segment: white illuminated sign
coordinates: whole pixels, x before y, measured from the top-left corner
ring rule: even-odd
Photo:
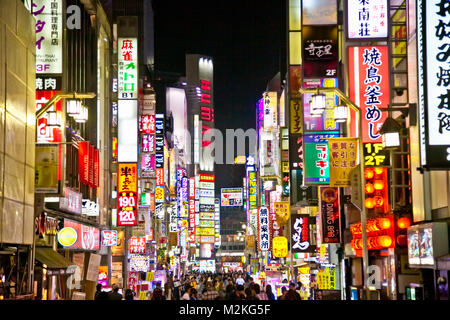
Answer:
[[[55,74],[62,73],[62,53],[63,41],[62,37],[63,33],[63,3],[59,0],[33,0],[32,6],[28,5],[27,6],[35,19],[36,41],[36,74]]]
[[[349,39],[373,39],[388,38],[388,0],[372,0],[368,1],[354,0],[348,0],[347,3],[347,34]]]
[[[138,162],[138,122],[137,120],[138,104],[137,100],[119,100],[118,107],[118,162]]]
[[[118,78],[119,88],[118,99],[138,99],[138,63],[137,38],[119,38],[118,45]]]
[[[436,0],[418,0],[417,5],[417,16],[418,66],[419,112],[421,155],[421,164],[426,166],[430,169],[450,169],[450,76],[450,70],[449,66],[450,60],[449,28],[450,22],[450,9],[448,1]]]

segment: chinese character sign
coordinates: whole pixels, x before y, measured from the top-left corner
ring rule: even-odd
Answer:
[[[312,230],[311,229],[311,219],[309,215],[293,214],[291,217],[291,245],[292,243],[291,251],[294,253],[304,253],[306,252],[311,253],[315,252],[316,247],[311,237]]]
[[[258,247],[259,251],[269,251],[271,246],[271,242],[270,223],[269,211],[267,207],[260,207],[258,211]]]
[[[362,139],[363,143],[375,143],[382,142],[382,136],[379,131],[388,115],[383,109],[388,107],[390,102],[389,77],[389,59],[387,46],[373,46],[369,47],[349,47],[349,82],[350,98],[356,105],[360,107],[362,114]]]
[[[269,131],[276,128],[277,126],[277,93],[275,92],[266,92],[263,94],[264,116],[263,125],[263,129]]]
[[[290,102],[290,133],[295,134],[299,134],[303,133],[303,109],[301,104],[301,100],[297,99],[292,99]]]
[[[144,237],[131,237],[129,241],[129,254],[145,254],[146,250],[146,238]]]
[[[257,207],[257,193],[256,176],[256,172],[252,171],[250,172],[248,172],[248,176],[249,196],[249,208],[250,210],[258,208]]]
[[[329,184],[330,180],[330,173],[328,139],[331,138],[335,138],[339,137],[339,133],[335,132],[319,132],[315,133],[309,133],[304,135],[305,161],[305,184]]]
[[[329,146],[330,175],[330,186],[335,187],[351,187],[350,174],[352,169],[356,167],[358,155],[358,138],[332,138],[328,140]]]
[[[153,135],[146,134],[142,135],[142,152],[147,152],[151,153],[155,152],[155,136]]]
[[[119,38],[118,45],[118,74],[119,90],[118,99],[138,99],[138,44],[136,38]]]
[[[288,221],[290,216],[290,204],[287,200],[282,202],[275,202],[274,205],[274,209],[276,216],[277,223],[281,226],[285,225]]]
[[[388,0],[347,0],[347,30],[349,39],[379,39],[388,37]]]
[[[140,132],[143,133],[150,134],[154,134],[155,132],[155,115],[141,115],[139,120],[139,124]]]
[[[63,2],[56,0],[33,0],[31,7],[28,8],[36,21],[35,27],[36,37],[36,74],[55,74],[62,73],[62,49],[63,45],[62,41],[63,31]]]
[[[116,230],[102,230],[102,234],[101,232],[102,238],[101,245],[104,246],[116,246],[117,244],[118,237],[117,232]]]
[[[431,169],[439,169],[448,170],[450,166],[450,44],[450,5],[448,0],[419,0],[417,5],[418,13],[417,34],[419,53],[418,51],[419,63],[418,69],[419,99],[420,140],[421,144],[421,163]]]
[[[119,163],[118,168],[118,213],[117,226],[136,225],[137,221],[137,163]]]

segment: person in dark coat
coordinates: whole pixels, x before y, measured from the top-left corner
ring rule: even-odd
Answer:
[[[118,292],[119,288],[117,285],[113,285],[113,289],[112,292],[109,293],[108,300],[119,301],[117,300],[122,300],[122,294],[121,294]]]

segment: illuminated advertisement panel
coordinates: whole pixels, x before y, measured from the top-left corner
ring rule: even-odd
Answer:
[[[137,38],[118,38],[118,99],[138,99],[138,45]]]
[[[450,166],[450,93],[449,64],[450,60],[449,37],[450,14],[448,1],[428,0],[417,0],[417,36],[418,58],[418,101],[420,133],[421,164],[427,168],[437,170],[448,170]]]
[[[119,163],[118,172],[118,209],[117,226],[137,225],[137,163]]]
[[[382,142],[382,135],[378,132],[388,116],[388,112],[382,110],[388,107],[390,102],[389,71],[389,63],[388,46],[371,46],[369,47],[349,47],[349,84],[350,98],[356,105],[360,107],[362,114],[362,137],[363,143],[375,143]]]
[[[388,20],[389,22],[388,4],[388,0],[373,0],[369,1],[353,0],[347,0],[347,35],[348,39],[382,39],[388,37]]]
[[[138,111],[138,104],[137,100],[119,100],[118,105],[118,162],[138,162],[138,123],[137,119]]]
[[[329,151],[328,142],[328,138],[339,138],[339,132],[316,132],[314,133],[308,133],[304,135],[305,161],[305,184],[330,184],[330,179]]]

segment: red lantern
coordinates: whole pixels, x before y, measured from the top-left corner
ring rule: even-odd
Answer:
[[[375,206],[375,202],[374,198],[367,198],[364,203],[366,208],[371,209],[373,209]]]
[[[411,223],[410,219],[406,217],[402,217],[398,219],[397,224],[400,230],[401,229],[408,229],[406,228],[410,227]]]
[[[375,180],[373,186],[375,190],[383,190],[385,186],[385,184],[383,180]]]
[[[365,187],[365,192],[368,194],[370,194],[374,193],[375,189],[372,183],[367,183]]]
[[[374,176],[374,170],[370,168],[366,168],[365,170],[364,177],[365,179],[369,180],[373,178]]]

